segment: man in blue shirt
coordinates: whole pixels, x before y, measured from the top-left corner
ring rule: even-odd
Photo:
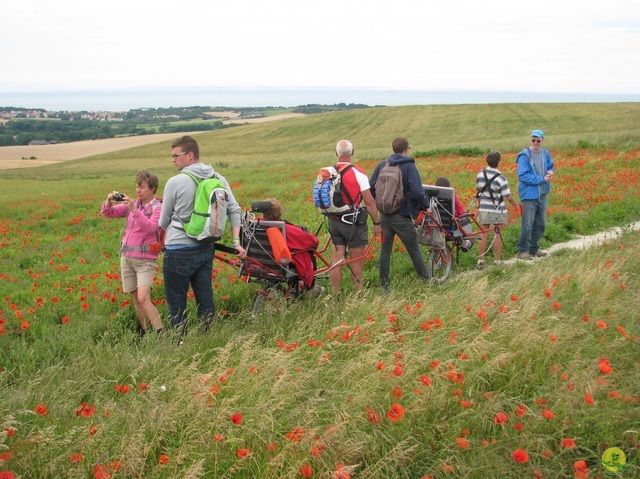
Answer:
[[[530,260],[535,257],[547,256],[547,252],[540,251],[539,242],[545,232],[546,224],[547,194],[549,194],[555,169],[553,160],[548,150],[542,147],[544,140],[544,134],[542,130],[536,129],[531,132],[531,146],[521,151],[517,158],[517,172],[519,183],[518,187],[520,200],[523,208],[522,213],[522,224],[517,246],[517,259]]]

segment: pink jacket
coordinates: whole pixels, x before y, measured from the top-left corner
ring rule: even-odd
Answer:
[[[113,206],[109,206],[107,201],[103,202],[101,209],[101,215],[110,218],[117,218],[126,217],[126,225],[123,236],[121,253],[131,257],[157,260],[158,255],[146,251],[144,247],[159,240],[159,221],[161,210],[161,202],[155,198],[145,205],[141,205],[139,200],[135,200],[136,209],[131,212],[126,204],[118,204]]]

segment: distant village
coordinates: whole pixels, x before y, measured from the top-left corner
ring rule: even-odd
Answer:
[[[4,120],[25,119],[59,119],[63,118],[68,120],[81,119],[100,121],[116,122],[120,122],[124,121],[124,116],[127,112],[98,111],[91,111],[73,112],[65,111],[61,112],[57,111],[49,111],[41,109],[25,109],[21,108],[17,109],[4,108],[0,108],[0,119]]]

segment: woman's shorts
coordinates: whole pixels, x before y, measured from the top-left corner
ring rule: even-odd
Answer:
[[[479,224],[484,225],[495,225],[504,224],[508,223],[508,212],[495,212],[479,211],[477,220]]]
[[[157,261],[148,259],[136,258],[130,257],[126,255],[121,255],[121,271],[123,291],[126,293],[130,293],[134,291],[140,286],[147,286],[152,288],[154,278],[156,271]]]

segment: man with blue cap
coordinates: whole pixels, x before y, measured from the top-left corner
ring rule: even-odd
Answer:
[[[548,150],[542,147],[544,140],[544,134],[542,130],[536,129],[531,132],[531,146],[521,151],[517,158],[517,172],[519,183],[518,187],[520,200],[522,205],[522,222],[520,234],[517,245],[517,259],[530,260],[536,257],[547,256],[546,252],[540,250],[539,242],[545,232],[546,224],[547,196],[550,191],[551,183],[555,169],[553,160]]]

